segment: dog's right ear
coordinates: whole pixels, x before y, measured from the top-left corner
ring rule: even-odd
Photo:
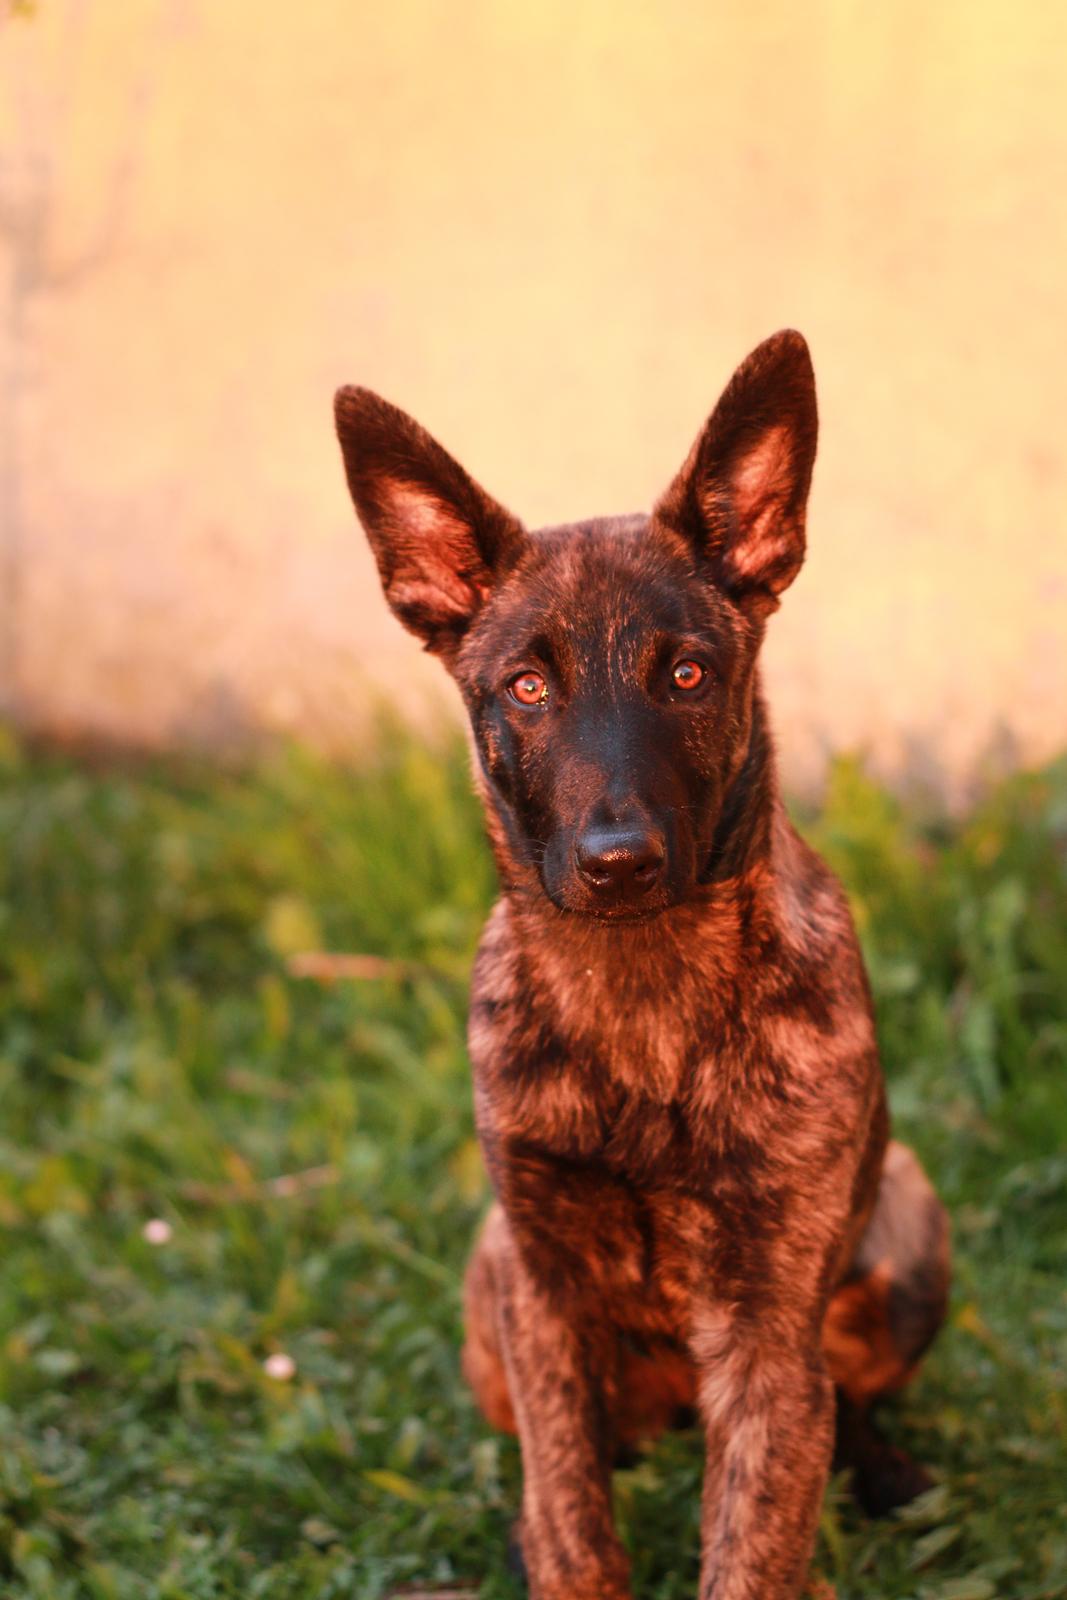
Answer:
[[[386,599],[399,620],[433,652],[450,659],[495,583],[520,555],[524,535],[520,523],[478,486],[439,444],[408,415],[366,389],[344,386],[335,395],[336,425],[353,502],[375,555]]]
[[[815,455],[818,426],[814,376],[807,344],[799,333],[787,329],[762,342],[737,369],[672,485],[656,507],[656,516],[683,536],[711,564],[719,582],[743,606],[761,615],[769,614],[799,570],[804,559],[806,505]]]

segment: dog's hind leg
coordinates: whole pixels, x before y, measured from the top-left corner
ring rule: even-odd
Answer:
[[[670,1429],[695,1425],[697,1418],[697,1375],[689,1353],[680,1345],[664,1341],[649,1344],[623,1339],[616,1416],[616,1465],[628,1465],[634,1460],[634,1447]]]
[[[880,1436],[869,1415],[874,1402],[906,1385],[945,1318],[950,1274],[948,1217],[913,1151],[894,1141],[888,1147],[877,1199],[851,1268],[830,1302],[824,1325],[823,1346],[838,1395],[837,1465],[851,1467],[854,1492],[866,1510],[879,1515],[911,1499],[931,1484],[922,1468]]]
[[[516,1433],[517,1427],[498,1336],[495,1260],[506,1225],[504,1213],[495,1203],[487,1216],[467,1267],[464,1286],[465,1340],[462,1357],[462,1369],[480,1408],[491,1425],[505,1432]]]

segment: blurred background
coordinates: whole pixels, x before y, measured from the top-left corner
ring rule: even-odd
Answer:
[[[793,323],[813,346],[823,419],[807,567],[772,628],[767,668],[786,771],[794,787],[818,780],[830,749],[864,749],[880,772],[954,790],[993,766],[1047,757],[1067,734],[1067,375],[1062,336],[1067,305],[1067,116],[1063,110],[1067,12],[1034,0],[898,0],[890,7],[766,0],[743,6],[406,1],[375,7],[316,0],[291,8],[194,0],[53,0],[5,14],[0,35],[0,690],[8,713],[29,730],[137,744],[227,747],[265,729],[296,733],[334,751],[357,745],[378,691],[422,718],[452,700],[442,674],[388,616],[346,497],[330,421],[331,390],[345,380],[373,386],[414,414],[528,524],[648,507],[675,469],[735,364],[766,333]]]

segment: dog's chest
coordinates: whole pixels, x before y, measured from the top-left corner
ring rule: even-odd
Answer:
[[[757,1015],[748,1018],[737,1006],[737,987],[689,963],[668,983],[654,952],[647,968],[612,972],[609,964],[537,961],[535,975],[513,949],[490,946],[475,975],[470,1036],[479,1129],[495,1189],[514,1228],[545,1255],[546,1270],[588,1280],[602,1294],[671,1311],[674,1321],[694,1282],[725,1262],[732,1273],[741,1254],[754,1260],[779,1226],[799,1111],[791,1090],[772,1085],[758,1064],[769,1056]]]
[[[766,1053],[756,1019],[746,1017],[731,986],[691,967],[681,972],[671,963],[615,967],[608,961],[541,960],[531,973],[512,948],[495,953],[490,945],[488,960],[480,960],[473,985],[469,1037],[481,1132],[500,1147],[536,1149],[562,1163],[594,1163],[608,1180],[656,1191],[704,1195],[741,1166],[756,1180],[757,1147],[779,1119],[749,1065]]]
[[[742,1142],[704,1138],[690,1126],[684,1107],[656,1105],[622,1092],[611,1110],[601,1101],[591,1117],[577,1116],[566,1126],[558,1119],[503,1135],[498,1123],[486,1142],[493,1182],[510,1222],[526,1249],[540,1253],[549,1281],[568,1282],[579,1293],[593,1292],[615,1307],[614,1315],[625,1325],[650,1334],[675,1330],[684,1322],[695,1291],[740,1257],[754,1262],[769,1222],[775,1224],[779,1198],[760,1150]]]
[[[539,1062],[497,1054],[477,1072],[479,1125],[493,1184],[513,1227],[545,1257],[546,1269],[631,1308],[623,1316],[651,1329],[675,1325],[694,1288],[742,1238],[755,1245],[778,1210],[778,1172],[755,1128],[762,1118],[749,1099],[743,1113],[725,1098],[712,1110],[681,1093],[663,1099],[614,1072],[612,1064],[573,1045],[557,1054],[551,1047]],[[715,1061],[703,1063],[705,1076],[715,1075]]]
[[[552,950],[542,953],[516,1008],[537,1019],[538,1026],[558,1040],[562,1051],[579,1065],[589,1063],[595,1076],[607,1083],[606,1097],[618,1101],[626,1097],[677,1108],[687,1079],[698,1062],[718,1055],[726,1044],[721,985],[715,973],[678,962],[671,947],[616,957],[609,946],[583,950],[580,945],[574,951]],[[663,1118],[659,1132],[668,1136],[677,1128],[674,1111]]]

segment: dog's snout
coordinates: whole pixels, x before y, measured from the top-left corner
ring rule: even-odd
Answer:
[[[652,888],[660,877],[665,861],[663,840],[650,830],[635,828],[614,828],[598,827],[587,830],[577,841],[575,853],[578,869],[585,882],[598,892],[619,897],[635,897]]]

